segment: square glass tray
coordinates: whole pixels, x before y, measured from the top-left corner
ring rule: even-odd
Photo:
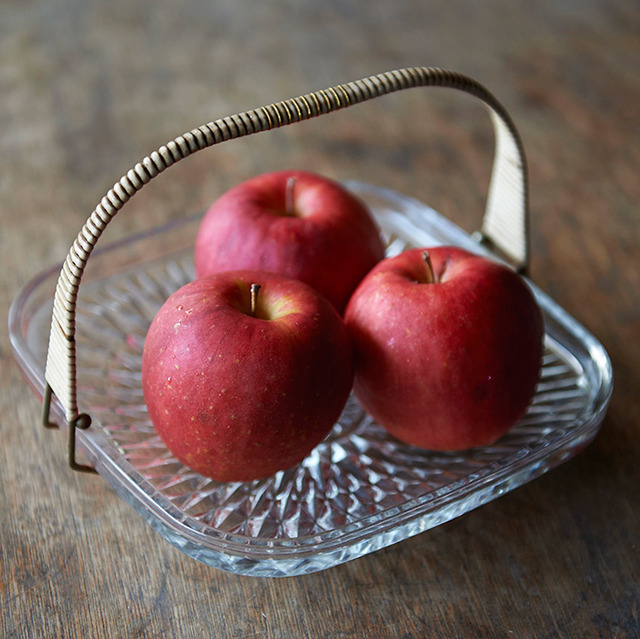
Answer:
[[[531,480],[576,454],[596,436],[605,413],[613,386],[610,360],[600,343],[538,288],[531,285],[545,316],[546,343],[542,374],[532,406],[513,430],[493,446],[460,453],[430,453],[397,442],[367,416],[352,397],[331,433],[299,466],[265,480],[245,483],[218,483],[198,475],[177,461],[166,449],[149,420],[141,392],[141,354],[147,328],[166,297],[193,277],[192,246],[201,216],[190,217],[96,250],[90,259],[80,291],[77,320],[78,392],[79,410],[92,416],[92,425],[87,431],[76,431],[78,449],[115,490],[162,536],[193,558],[220,569],[253,576],[293,576],[326,569],[403,540],[459,516]],[[486,250],[462,230],[423,204],[388,190],[349,181],[346,185],[369,204],[386,240],[390,256],[408,247],[455,244],[483,254]],[[42,397],[52,301],[60,266],[40,274],[22,290],[10,308],[9,328],[16,359],[37,396]],[[64,424],[62,409],[54,397],[52,419]]]

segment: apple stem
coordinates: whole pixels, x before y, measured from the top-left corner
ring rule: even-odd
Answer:
[[[261,287],[258,283],[252,283],[250,289],[250,309],[251,315],[255,317],[257,306],[257,300],[258,292]]]
[[[294,216],[293,192],[296,181],[296,177],[290,176],[287,180],[286,184],[285,197],[285,211],[287,216]]]
[[[426,272],[427,276],[425,282],[430,284],[435,282],[435,277],[433,267],[430,256],[429,252],[425,249],[423,252],[423,259],[426,266]]]

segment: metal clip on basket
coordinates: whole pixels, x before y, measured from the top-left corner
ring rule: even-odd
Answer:
[[[211,122],[177,137],[146,157],[115,183],[91,214],[68,253],[58,280],[55,295],[45,375],[46,383],[43,404],[43,423],[51,428],[59,425],[50,422],[50,409],[53,393],[62,405],[67,420],[69,444],[69,465],[75,470],[95,472],[93,468],[76,462],[76,429],[87,429],[91,423],[90,416],[78,413],[77,394],[75,328],[76,305],[81,279],[92,250],[109,222],[128,200],[148,182],[174,163],[198,151],[228,140],[281,127],[345,108],[374,98],[409,88],[430,86],[456,89],[474,95],[488,107],[495,132],[495,153],[485,212],[479,238],[511,261],[519,271],[527,271],[529,259],[528,214],[528,189],[525,156],[519,135],[506,110],[489,91],[473,79],[452,71],[423,67],[416,67],[392,71],[318,91]]]

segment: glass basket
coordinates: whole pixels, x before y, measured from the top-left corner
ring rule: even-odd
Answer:
[[[218,483],[196,474],[176,460],[159,439],[148,417],[141,391],[141,355],[147,329],[158,308],[171,293],[193,277],[192,247],[200,216],[194,216],[94,251],[83,280],[76,317],[77,379],[80,410],[93,416],[91,428],[75,433],[79,451],[109,484],[161,535],[188,555],[216,568],[247,575],[276,577],[305,574],[334,566],[411,537],[468,512],[537,477],[576,454],[596,436],[612,392],[611,362],[601,344],[536,286],[530,284],[544,313],[546,336],[542,377],[530,408],[513,430],[493,446],[460,453],[436,453],[419,450],[396,441],[364,413],[356,400],[351,397],[329,436],[297,467],[264,480],[244,483]],[[468,234],[420,202],[375,186],[351,182],[344,184],[369,205],[387,243],[389,256],[410,247],[454,244],[479,253],[488,252]],[[22,290],[10,308],[9,329],[16,358],[34,391],[41,397],[45,391],[44,373],[54,290],[60,266],[40,274]],[[64,424],[64,412],[54,397],[51,416]]]

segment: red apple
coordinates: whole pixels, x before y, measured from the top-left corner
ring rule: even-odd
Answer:
[[[353,353],[347,329],[334,307],[322,296],[302,282],[275,274],[247,271],[230,271],[198,279],[184,286],[168,298],[152,322],[145,341],[142,362],[142,388],[150,417],[160,436],[178,459],[201,474],[220,481],[245,481],[266,477],[297,464],[326,436],[341,413],[351,389],[353,377]],[[252,293],[252,284],[260,285],[259,291]]]
[[[305,282],[323,294],[342,313],[352,291],[368,271],[384,257],[384,249],[377,227],[364,204],[338,183],[316,174],[300,171],[281,171],[260,175],[240,184],[223,194],[208,210],[199,229],[195,246],[195,266],[197,277],[226,270],[251,269],[276,272]]]
[[[544,329],[541,312],[526,282],[511,269],[494,261],[454,247],[441,247],[430,249],[412,249],[381,262],[365,278],[352,296],[345,313],[345,320],[352,334],[356,355],[355,394],[365,409],[394,436],[407,443],[431,450],[461,450],[493,443],[508,431],[525,412],[534,394],[541,367]]]

